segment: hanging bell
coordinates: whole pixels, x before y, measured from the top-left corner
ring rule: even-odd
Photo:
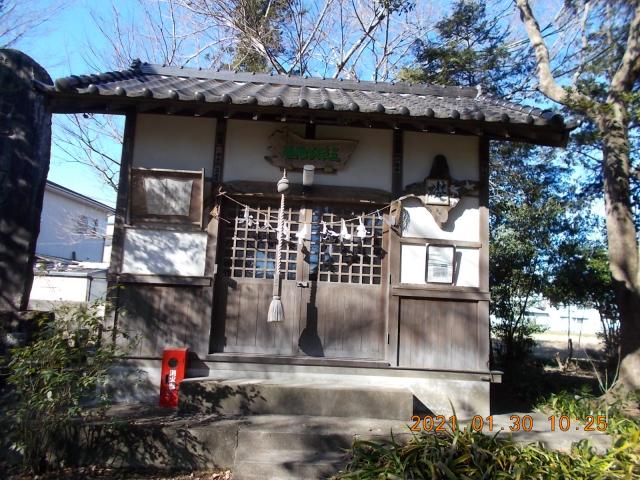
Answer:
[[[283,175],[283,177],[278,181],[277,185],[277,189],[278,193],[283,194],[287,193],[287,190],[288,192],[290,186],[289,181],[286,175],[286,170],[284,170]]]

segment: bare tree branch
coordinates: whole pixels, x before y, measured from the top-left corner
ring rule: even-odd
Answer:
[[[530,7],[528,0],[516,0],[522,21],[534,50],[537,62],[537,69],[539,81],[539,88],[542,93],[554,101],[561,104],[566,105],[572,104],[577,105],[585,105],[592,106],[594,102],[591,98],[573,90],[569,91],[557,83],[552,73],[550,61],[549,51],[541,33],[539,25]]]
[[[616,93],[629,92],[640,75],[640,4],[639,2],[634,12],[634,17],[629,27],[629,32],[625,51],[620,65],[613,77],[611,81],[611,91]]]

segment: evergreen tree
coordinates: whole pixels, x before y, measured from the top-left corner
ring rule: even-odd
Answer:
[[[499,17],[488,15],[485,2],[459,0],[454,3],[451,13],[436,23],[434,35],[429,38],[416,40],[413,50],[416,66],[403,69],[399,75],[400,79],[408,81],[452,85],[481,86],[483,90],[503,96],[519,89],[525,75],[531,68],[531,63],[516,60],[508,47],[509,27],[502,24]]]
[[[499,343],[496,350],[497,367],[504,369],[507,375],[521,368],[521,362],[513,361],[526,358],[534,344],[531,335],[541,331],[528,316],[528,310],[540,297],[551,289],[558,270],[563,265],[564,253],[578,249],[584,230],[584,223],[576,213],[580,203],[572,193],[568,168],[554,149],[513,143],[497,142],[491,148],[490,207],[490,264],[491,312],[495,317],[492,330]]]
[[[272,66],[268,60],[269,56],[276,56],[282,54],[281,29],[285,20],[286,0],[271,1],[267,0],[234,0],[233,13],[236,17],[236,22],[243,25],[245,29],[252,32],[253,36],[239,34],[239,38],[230,67],[235,70],[251,72],[268,72],[272,70]],[[259,38],[265,50],[261,51],[250,40],[255,37]]]
[[[531,336],[537,329],[528,319],[527,312],[533,301],[549,287],[562,245],[578,241],[578,230],[570,220],[570,213],[576,206],[575,199],[569,195],[568,172],[553,149],[508,142],[492,142],[490,173],[490,268],[491,312],[495,319],[492,329],[499,342],[496,367],[506,369],[519,363],[512,361],[529,352],[533,344]],[[497,18],[488,14],[484,2],[459,0],[453,4],[451,13],[437,23],[433,36],[416,42],[414,48],[416,66],[402,70],[400,77],[405,80],[452,85],[481,85],[482,89],[501,96],[512,94],[524,84],[533,64],[521,61],[508,47],[509,28]]]
[[[634,132],[638,125],[640,98],[640,3],[636,0],[625,1],[599,0],[587,2],[567,1],[564,6],[576,24],[574,38],[580,39],[577,44],[565,39],[564,48],[569,52],[559,69],[550,54],[547,42],[529,2],[525,0],[516,0],[518,10],[533,49],[537,66],[538,88],[546,97],[587,118],[594,125],[593,133],[601,148],[600,152],[591,151],[600,161],[598,172],[602,179],[602,189],[605,204],[609,265],[617,295],[617,304],[620,317],[621,343],[620,385],[629,390],[640,390],[640,248],[638,241],[637,217],[633,194],[638,158],[632,147],[637,143]]]

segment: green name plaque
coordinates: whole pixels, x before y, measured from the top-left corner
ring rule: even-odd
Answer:
[[[322,139],[306,139],[292,132],[286,128],[275,130],[269,137],[269,155],[265,156],[266,160],[276,166],[290,170],[302,170],[303,166],[309,164],[313,165],[319,170],[330,174],[343,169],[359,142],[354,140]]]

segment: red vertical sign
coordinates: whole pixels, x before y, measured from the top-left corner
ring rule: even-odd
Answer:
[[[178,404],[178,394],[180,382],[185,378],[187,356],[188,348],[174,348],[172,349],[165,349],[163,354],[161,376],[160,395],[160,399],[159,403],[161,407],[177,408]]]

